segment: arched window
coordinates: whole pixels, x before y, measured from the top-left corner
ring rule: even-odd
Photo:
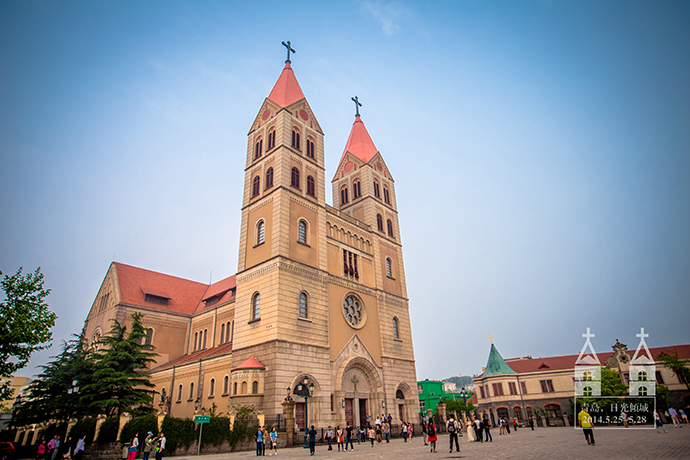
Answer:
[[[389,196],[389,192],[387,187],[385,185],[383,189],[384,191],[384,200],[386,203],[390,203]]]
[[[276,133],[274,128],[271,128],[268,134],[268,141],[267,150],[269,150],[275,147],[275,139]]]
[[[194,337],[193,351],[196,351],[198,346],[198,332],[195,332]]]
[[[204,347],[202,347],[203,337],[203,331],[199,331],[199,341],[197,347],[198,350],[200,350]]]
[[[207,329],[205,329],[203,333],[203,349],[206,349],[207,341]]]
[[[297,188],[300,188],[300,173],[298,168],[294,167],[292,169],[291,181],[291,185]]]
[[[307,194],[311,196],[315,196],[315,181],[313,177],[308,175],[307,180]]]
[[[194,398],[194,382],[191,382],[190,385],[189,396],[188,400],[193,400]]]
[[[294,127],[292,134],[292,144],[291,142],[292,147],[298,150],[300,150],[300,133],[298,129]]]
[[[260,178],[258,175],[254,177],[252,187],[252,197],[255,197],[259,195],[260,191]]]
[[[314,159],[315,155],[315,145],[312,139],[311,138],[307,138],[306,144],[307,152],[306,151],[307,156],[313,159]]]
[[[145,330],[145,334],[142,338],[140,343],[142,344],[140,345],[151,345],[152,342],[153,330],[152,328],[146,328]]]
[[[640,386],[638,390],[638,396],[647,396],[648,394],[647,388],[644,386]]]
[[[229,378],[227,375],[224,377],[223,386],[223,395],[227,395],[228,394],[229,386]]]
[[[374,193],[375,197],[380,198],[380,192],[379,185],[378,181],[374,180]]]
[[[265,221],[261,220],[257,223],[257,235],[256,244],[259,245],[264,243],[264,239],[265,227],[264,222]]]
[[[593,394],[593,392],[592,387],[588,386],[587,386],[583,388],[583,396],[592,396]]]
[[[213,378],[211,378],[209,385],[209,397],[213,397],[215,393],[215,379]]]
[[[273,185],[273,177],[274,173],[272,167],[269,167],[266,172],[265,187],[265,189],[270,189]]]
[[[307,242],[307,225],[306,221],[302,220],[300,220],[298,226],[299,226],[298,231],[298,242],[306,244]]]
[[[560,405],[556,404],[546,404],[544,407],[547,417],[552,418],[560,418],[561,416],[561,410]]]
[[[359,180],[355,180],[353,183],[353,199],[356,199],[360,197],[361,195],[361,185]]]
[[[178,389],[178,393],[177,400],[179,403],[182,399],[183,385],[181,384],[179,384]]]
[[[263,142],[262,138],[260,138],[256,141],[255,148],[255,159],[256,159],[260,158],[262,154],[262,150]]]
[[[638,381],[648,381],[647,374],[645,371],[642,371],[638,372]]]
[[[331,394],[330,397],[330,409],[332,413],[334,410],[334,394]]]
[[[236,395],[238,394],[237,383],[238,382],[234,382],[233,387],[233,394]]]
[[[399,390],[396,390],[396,396],[395,394],[396,399],[400,399],[404,400],[405,398],[403,391],[401,389],[397,389]]]
[[[388,256],[386,259],[386,269],[387,277],[392,278],[392,262],[390,258]]]
[[[233,341],[234,333],[234,319],[231,324],[231,330],[229,338],[230,343],[231,342]]]
[[[247,382],[245,381],[243,381],[241,385],[241,394],[247,394]]]
[[[393,336],[395,339],[399,339],[399,322],[397,317],[394,317],[393,320]]]
[[[302,318],[307,318],[308,316],[308,301],[307,296],[303,291],[299,296],[299,317]]]
[[[252,386],[252,394],[258,394],[258,381],[253,381]]]
[[[388,235],[392,237],[393,237],[393,225],[391,220],[389,219],[388,218],[387,223]]]
[[[348,203],[349,199],[348,188],[347,186],[343,186],[341,189],[341,205],[346,204]]]
[[[523,413],[520,406],[514,406],[513,408],[514,412],[514,416],[518,421],[519,422],[523,422]]]
[[[224,343],[225,331],[225,323],[223,323],[222,325],[221,323],[220,340],[219,344],[220,344]]]
[[[255,293],[252,299],[252,320],[256,320],[260,318],[260,295],[257,291],[257,293]]]
[[[384,231],[383,224],[383,219],[381,214],[377,214],[377,226],[378,230],[382,232]]]

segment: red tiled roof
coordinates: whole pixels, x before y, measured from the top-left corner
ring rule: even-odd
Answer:
[[[343,153],[343,158],[348,151],[366,163],[379,151],[374,144],[366,128],[359,115],[357,115]]]
[[[265,369],[265,367],[262,363],[258,361],[258,359],[252,356],[252,357],[247,360],[238,366],[233,368],[232,370],[249,369]]]
[[[145,306],[160,310],[181,313],[190,315],[194,313],[202,297],[208,288],[208,285],[172,276],[119,263],[114,263],[116,271],[121,299],[123,303]],[[158,297],[164,297],[169,299],[167,304],[154,303],[146,301],[146,293],[152,294]]]
[[[505,360],[509,367],[519,374],[536,372],[553,371],[569,369],[573,369],[579,355],[568,355],[562,356],[539,358],[515,358]],[[686,345],[680,345],[650,348],[649,350],[656,361],[659,361],[659,355],[662,353],[673,356],[676,352],[680,359],[690,359],[690,344]],[[613,352],[597,353],[601,364],[605,363],[613,354]],[[626,351],[632,359],[635,349]],[[483,377],[483,373],[479,377]]]
[[[291,67],[289,60],[285,65],[285,66],[280,76],[268,97],[268,98],[282,107],[286,107],[304,98],[304,95]]]
[[[186,355],[158,366],[155,370],[159,370],[165,368],[169,368],[173,366],[179,366],[191,363],[196,362],[200,359],[204,360],[213,358],[220,355],[225,354],[232,351],[232,343],[226,343],[213,348],[197,351]]]
[[[202,300],[206,301],[210,298],[218,295],[223,294],[232,289],[236,287],[236,277],[237,276],[233,275],[229,277],[215,283],[210,286],[207,291]]]

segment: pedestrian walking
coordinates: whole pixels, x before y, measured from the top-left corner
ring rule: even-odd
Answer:
[[[277,431],[276,426],[272,426],[272,430],[270,433],[271,446],[269,450],[269,456],[274,455],[272,454],[278,455],[277,448]],[[273,452],[270,451],[272,450]]]
[[[263,456],[263,431],[260,425],[257,429],[257,431],[254,436],[256,444],[256,456]]]
[[[348,448],[348,444],[349,444],[351,449],[354,450],[354,447],[352,441],[352,428],[348,422],[346,426],[346,435],[345,450],[346,452]]]
[[[655,409],[654,413],[655,429],[657,433],[660,433],[659,429],[663,429],[664,433],[668,433],[667,429],[666,431],[663,424],[657,411]]]
[[[37,460],[41,460],[45,457],[46,447],[47,449],[46,444],[44,439],[39,445],[37,449]]]
[[[435,453],[436,451],[437,431],[437,427],[434,423],[433,416],[429,421],[427,428],[428,435],[428,439],[430,446],[430,452]]]
[[[332,441],[334,434],[332,427],[329,425],[326,432],[326,438],[328,446],[328,449],[326,450],[331,451],[332,449]]]
[[[138,437],[138,433],[135,433],[131,439],[129,444],[128,453],[128,460],[134,460],[136,457],[138,449],[139,442]]]
[[[308,432],[309,442],[309,447],[311,456],[314,456],[315,452],[316,435],[317,433],[313,424]]]
[[[390,443],[390,427],[389,423],[385,422],[383,425],[383,431],[386,442],[386,443]]]
[[[490,432],[491,424],[489,420],[485,418],[483,422],[484,426],[485,442],[492,442],[492,436]]]
[[[534,422],[532,417],[530,417],[529,420],[529,425],[532,431],[534,431]]]
[[[425,420],[423,420],[422,423],[422,432],[424,444],[426,447],[428,444],[428,435],[427,430],[428,422]]]
[[[578,420],[582,429],[586,440],[588,444],[594,446],[595,442],[593,434],[593,424],[591,416],[588,413],[584,407],[578,415]]]
[[[460,452],[459,444],[458,439],[458,424],[451,415],[446,424],[446,428],[449,435],[449,440],[450,454],[453,450],[453,444],[455,443],[456,448],[456,452]]]
[[[374,429],[370,426],[369,427],[367,431],[369,440],[370,440],[372,449],[374,446],[374,441],[376,437],[376,434]]]
[[[343,430],[340,425],[338,425],[336,433],[338,441],[337,440],[338,448],[338,452],[345,451],[344,439],[344,435]]]
[[[674,428],[682,427],[682,425],[681,425],[678,417],[678,413],[676,411],[672,406],[668,410],[669,415],[670,415],[674,425]]]
[[[160,432],[159,436],[157,439],[156,454],[155,456],[156,460],[162,460],[165,450],[166,446],[166,442],[167,440],[163,432]]]
[[[74,459],[77,460],[81,460],[82,457],[84,452],[85,446],[85,439],[86,435],[85,434],[80,438],[78,440],[76,446],[74,450]]]

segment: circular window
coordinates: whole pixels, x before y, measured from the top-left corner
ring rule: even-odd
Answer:
[[[353,295],[351,294],[346,296],[343,302],[343,313],[346,320],[350,326],[356,329],[362,328],[366,320],[366,314],[361,300]]]

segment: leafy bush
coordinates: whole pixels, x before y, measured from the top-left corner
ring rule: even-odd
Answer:
[[[229,417],[217,417],[211,416],[209,423],[204,424],[202,432],[202,446],[210,444],[217,446],[221,445],[225,441],[230,439]],[[198,439],[198,432],[195,438]]]
[[[114,442],[117,441],[117,435],[119,428],[119,417],[115,416],[116,417],[109,417],[104,421],[100,427],[97,437],[97,442],[100,443]]]
[[[151,431],[154,435],[158,435],[157,416],[154,414],[150,414],[145,416],[134,418],[127,422],[124,426],[119,440],[123,443],[129,443],[132,436],[136,433],[138,433],[139,445],[143,447],[143,442],[148,432]]]
[[[80,438],[85,435],[86,436],[85,441],[87,444],[92,442],[94,438],[95,434],[96,424],[97,420],[93,417],[86,417],[77,421],[70,431],[69,435],[75,440]]]
[[[166,440],[166,451],[171,454],[179,447],[189,448],[195,440],[195,429],[193,421],[190,419],[180,419],[169,416],[166,416],[162,422],[161,431],[165,434]]]
[[[235,410],[236,415],[232,432],[230,430],[228,441],[230,446],[233,450],[238,443],[252,438],[255,430],[253,426],[250,426],[249,419],[250,414],[254,412],[254,406],[248,406],[238,406]]]

